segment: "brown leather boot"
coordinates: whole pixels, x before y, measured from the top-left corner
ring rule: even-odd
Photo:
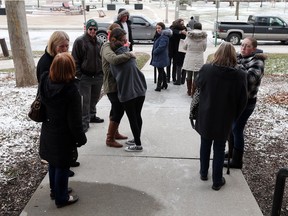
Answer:
[[[190,80],[186,79],[187,87],[187,92],[188,96],[191,96],[191,90],[192,80]]]
[[[191,83],[191,96],[193,97],[194,94],[196,90],[196,85],[194,81]]]
[[[115,142],[115,137],[116,131],[118,127],[118,123],[111,121],[110,120],[107,136],[106,141],[106,145],[110,147],[120,148],[124,146],[123,145],[119,143],[116,140]]]
[[[115,139],[121,140],[124,139],[128,139],[128,137],[119,133],[118,129],[117,128],[115,135]]]

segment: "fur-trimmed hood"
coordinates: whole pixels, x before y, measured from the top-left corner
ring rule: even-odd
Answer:
[[[161,35],[165,35],[169,37],[171,37],[173,33],[171,29],[165,29],[161,31]]]
[[[121,17],[127,16],[129,20],[130,13],[126,10],[121,11],[118,15],[117,18],[118,22],[119,21],[123,18]]]
[[[202,40],[207,38],[207,33],[204,31],[197,29],[193,29],[195,30],[188,31],[186,36],[194,40],[198,40],[202,41]]]
[[[242,56],[240,52],[237,54],[238,58],[243,58],[247,60],[245,61],[251,61],[253,59],[258,60],[262,60],[263,62],[268,59],[268,55],[263,53],[257,53],[257,52],[252,54],[251,56],[243,57]]]

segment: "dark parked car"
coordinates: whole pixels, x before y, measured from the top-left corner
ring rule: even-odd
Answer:
[[[153,38],[155,33],[156,27],[156,22],[149,18],[142,15],[130,15],[129,20],[131,20],[132,35],[133,37],[134,42],[147,41],[152,41]],[[97,35],[102,41],[106,42],[107,40],[107,28],[113,23],[98,23],[98,28]]]

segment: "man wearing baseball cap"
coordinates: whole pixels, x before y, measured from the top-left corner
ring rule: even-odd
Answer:
[[[96,105],[100,99],[100,95],[103,82],[103,78],[102,63],[100,54],[100,50],[103,42],[95,36],[98,29],[98,23],[93,19],[89,19],[86,24],[86,30],[84,34],[76,39],[73,45],[72,54],[75,60],[76,64],[76,76],[80,79],[79,88],[80,93],[83,97],[82,120],[83,128],[86,133],[89,127],[89,123],[101,123],[105,120],[96,116]]]

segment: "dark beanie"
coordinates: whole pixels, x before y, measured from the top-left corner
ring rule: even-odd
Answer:
[[[86,31],[91,27],[95,27],[96,29],[97,30],[98,30],[98,26],[97,22],[93,19],[89,19],[86,24]]]

